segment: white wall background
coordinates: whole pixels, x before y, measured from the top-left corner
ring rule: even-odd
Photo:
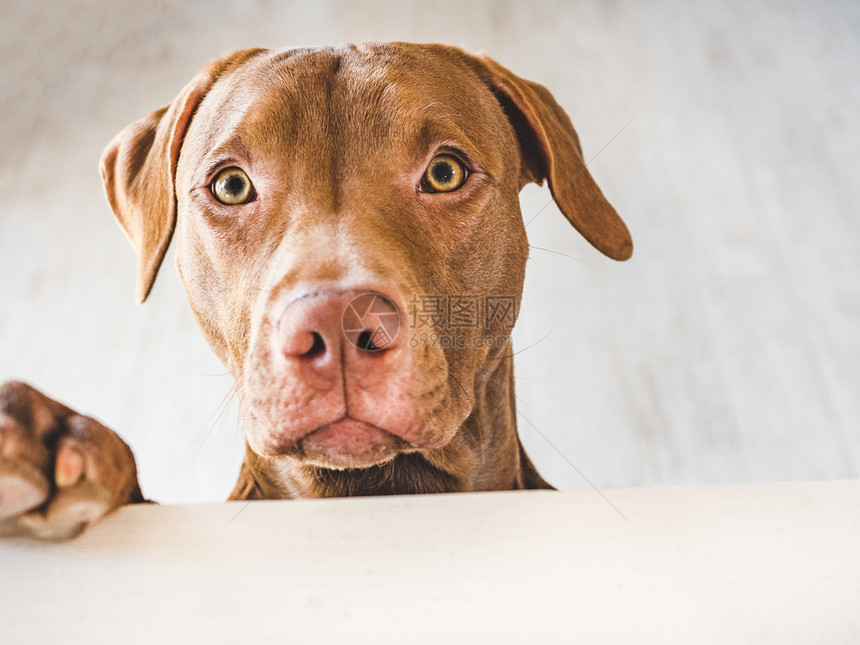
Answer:
[[[0,0],[0,342],[0,379],[21,378],[119,430],[137,452],[144,493],[163,502],[223,500],[233,483],[243,447],[230,398],[231,382],[197,333],[170,258],[147,305],[133,306],[134,256],[104,202],[96,164],[104,144],[125,125],[169,100],[205,61],[233,48],[389,40],[440,41],[485,51],[523,76],[544,83],[571,114],[585,148],[594,175],[633,231],[636,249],[633,261],[618,265],[594,252],[561,217],[544,188],[528,187],[521,197],[533,250],[516,338],[520,431],[539,468],[560,488],[604,487],[857,477],[860,473],[860,126],[860,5],[848,2],[513,2],[143,2],[139,0],[39,2]]]

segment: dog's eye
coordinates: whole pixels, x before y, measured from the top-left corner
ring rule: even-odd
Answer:
[[[211,190],[216,199],[223,204],[228,205],[237,205],[246,203],[252,201],[254,197],[254,191],[252,183],[246,173],[238,167],[231,167],[221,171],[215,178],[211,186]]]
[[[460,160],[450,154],[439,154],[432,159],[423,176],[423,187],[429,192],[451,192],[457,190],[464,184],[467,176],[466,168]]]

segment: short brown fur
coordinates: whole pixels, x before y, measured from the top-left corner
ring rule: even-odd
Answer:
[[[284,300],[299,284],[338,284],[352,288],[368,275],[400,294],[508,294],[520,301],[528,248],[517,196],[524,184],[546,180],[564,217],[594,246],[612,259],[625,260],[633,253],[629,232],[590,176],[572,122],[544,87],[522,79],[489,58],[446,46],[391,43],[333,48],[236,52],[210,64],[187,84],[173,102],[123,130],[107,147],[100,165],[109,204],[138,254],[137,299],[146,300],[172,237],[176,241],[179,272],[203,334],[235,379],[247,444],[245,460],[231,500],[549,488],[528,459],[517,436],[511,347],[479,345],[481,333],[508,334],[510,329],[464,330],[465,348],[397,349],[378,359],[387,369],[355,391],[368,410],[384,419],[391,409],[400,410],[400,450],[369,466],[344,456],[335,467],[309,459],[291,438],[291,418],[311,414],[316,399],[282,369],[270,346]],[[71,411],[22,384],[6,384],[0,390],[0,475],[14,473],[15,505],[0,499],[0,529],[45,537],[68,537],[119,505],[141,500],[132,452],[111,431],[88,419],[77,436],[68,430]],[[473,164],[469,181],[456,193],[433,195],[415,189],[430,155],[454,145]],[[251,172],[261,199],[231,211],[211,201],[209,167],[227,159]],[[70,492],[85,485],[102,492],[77,521],[50,511],[91,502]],[[399,392],[397,403],[386,403],[392,391]]]

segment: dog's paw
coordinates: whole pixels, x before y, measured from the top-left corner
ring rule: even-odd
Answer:
[[[60,540],[76,536],[101,517],[124,504],[143,500],[138,486],[135,461],[130,448],[112,431],[93,419],[79,414],[23,383],[11,382],[0,386],[0,535],[25,535],[41,539]]]

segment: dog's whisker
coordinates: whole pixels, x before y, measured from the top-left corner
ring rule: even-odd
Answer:
[[[558,322],[558,320],[556,320],[549,331],[543,336],[533,343],[521,349],[511,353],[493,357],[489,357],[488,360],[498,360],[506,358],[511,358],[528,350],[533,348],[544,341],[553,333]]]
[[[440,114],[433,117],[430,121],[431,123],[441,119],[455,117],[458,115],[452,114]]]
[[[481,463],[485,464],[485,456],[483,428],[480,417],[476,414],[474,418],[478,433],[478,442],[481,452]],[[467,402],[469,398],[467,391],[458,378],[452,374],[449,374],[450,377],[463,393],[463,396]]]
[[[571,255],[555,250],[542,247],[535,246],[530,244],[530,248],[533,249],[563,256],[571,259],[581,263],[582,261],[581,259]]]
[[[543,275],[545,273],[544,272],[542,268],[535,258],[530,254],[529,255],[528,259],[527,257],[527,262],[532,262]]]
[[[232,399],[236,392],[235,385],[231,385],[219,404],[213,414],[207,422],[206,427],[207,428],[203,437],[200,441],[197,449],[191,461],[192,466],[194,464],[202,449],[215,427],[223,417],[227,410]],[[200,434],[196,435],[199,439]]]
[[[614,509],[617,514],[621,517],[629,524],[631,523],[624,513],[587,477],[583,471],[579,468],[543,433],[542,433],[519,408],[516,411],[549,446],[590,486],[606,503]]]

